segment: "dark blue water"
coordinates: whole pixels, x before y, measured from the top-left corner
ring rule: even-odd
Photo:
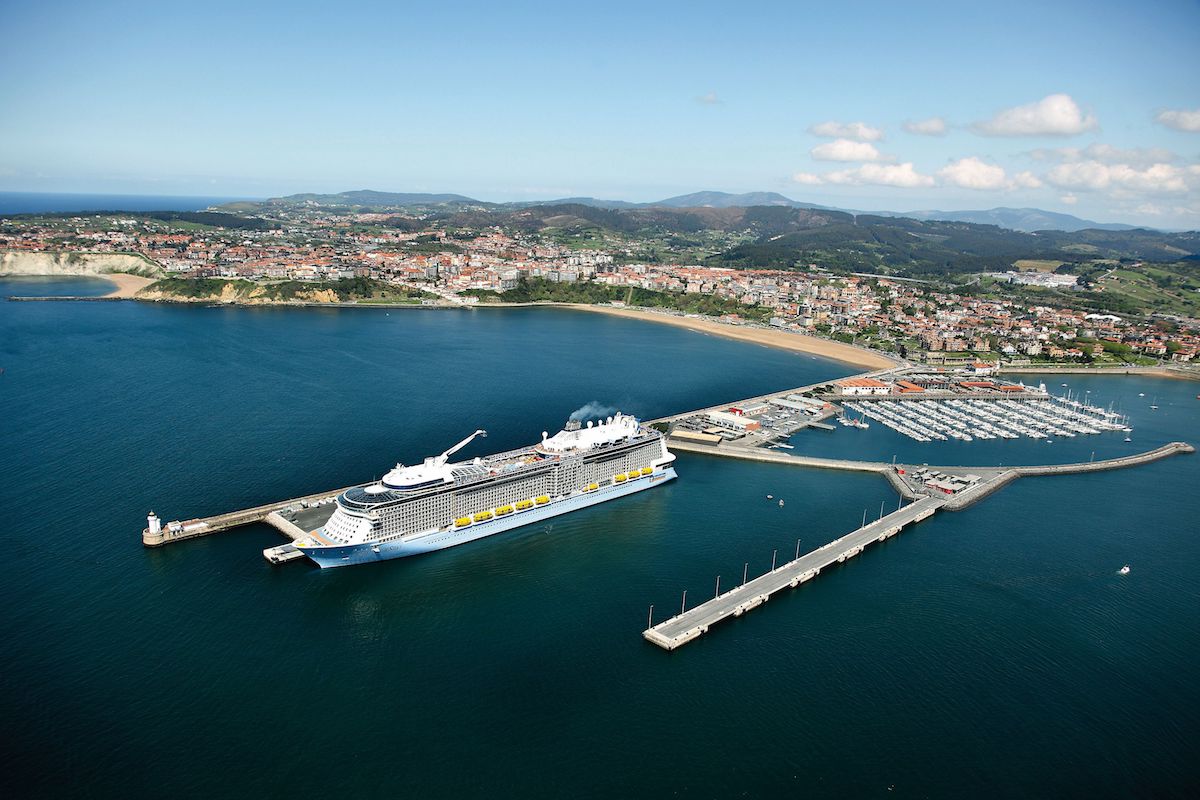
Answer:
[[[61,193],[0,192],[0,215],[85,211],[195,211],[245,198],[220,197]]]
[[[419,558],[343,570],[266,566],[258,551],[281,540],[264,526],[146,552],[138,539],[149,506],[171,519],[226,510],[343,484],[444,448],[478,426],[491,430],[487,450],[527,443],[590,400],[649,416],[833,377],[851,370],[823,361],[647,323],[546,309],[471,312],[196,308],[125,303],[0,303],[0,462],[6,578],[0,586],[0,721],[5,731],[0,780],[27,795],[144,796],[882,796],[1190,796],[1198,781],[1194,744],[1200,731],[1196,578],[1199,459],[1184,456],[1122,473],[1018,481],[969,511],[939,516],[670,655],[640,640],[650,602],[661,619],[687,589],[690,604],[772,559],[840,535],[895,496],[879,478],[682,455],[675,483],[541,526]],[[1200,439],[1198,385],[1140,378],[1172,413],[1137,423],[1137,437]],[[852,453],[875,431],[830,433]],[[1013,456],[1027,462],[1046,445],[1031,442]],[[783,510],[763,496],[787,497]]]

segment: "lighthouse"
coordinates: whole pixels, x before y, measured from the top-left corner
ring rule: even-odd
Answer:
[[[155,547],[163,544],[165,538],[162,532],[160,518],[151,510],[147,516],[147,526],[143,531],[143,544],[147,547]]]

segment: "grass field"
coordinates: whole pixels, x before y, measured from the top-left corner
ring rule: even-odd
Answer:
[[[1053,271],[1063,264],[1063,261],[1051,260],[1023,259],[1014,262],[1013,266],[1019,271],[1026,272],[1040,272],[1049,273]]]

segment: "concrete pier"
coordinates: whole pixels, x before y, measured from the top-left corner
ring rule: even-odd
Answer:
[[[950,498],[928,496],[914,502],[867,525],[697,606],[645,630],[642,637],[666,650],[673,650],[706,633],[713,624],[729,617],[738,617],[767,601],[774,594],[786,588],[794,588],[818,576],[822,569],[836,563],[841,563],[861,553],[868,544],[883,541],[899,532],[906,526],[928,518]]]
[[[901,531],[904,527],[932,516],[939,509],[951,511],[964,509],[1020,477],[1071,474],[1126,468],[1179,454],[1195,452],[1195,448],[1185,442],[1173,442],[1149,451],[1113,459],[1056,465],[1019,466],[1003,468],[967,467],[915,467],[879,462],[859,462],[817,458],[735,446],[714,447],[689,443],[672,444],[673,448],[746,459],[824,468],[873,472],[884,475],[904,498],[912,500],[910,504],[725,593],[645,630],[642,637],[660,647],[671,651],[709,631],[710,625],[732,616],[738,617],[767,601],[771,595],[785,588],[793,588],[816,577],[824,567],[855,557],[871,542],[881,542]],[[928,488],[910,477],[918,470],[942,472],[953,477],[971,476],[964,489],[953,494],[945,494]]]
[[[326,520],[335,508],[331,501],[325,506],[315,506],[322,500],[331,500],[346,489],[340,489],[332,492],[325,492],[217,515],[169,523],[154,534],[149,528],[143,529],[142,538],[144,547],[158,547],[175,542],[193,539],[254,523],[263,522],[271,525],[294,541],[307,533],[307,529],[284,517],[283,513],[290,508],[298,509],[297,520],[309,524],[301,516],[319,515],[327,509]],[[306,503],[312,510],[303,508]],[[324,523],[320,521],[314,528]]]

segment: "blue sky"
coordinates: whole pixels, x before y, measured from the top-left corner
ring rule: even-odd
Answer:
[[[1091,218],[1200,228],[1200,2],[1082,3],[641,3],[571,4],[560,3],[12,3],[4,8],[6,43],[0,57],[0,190],[267,196],[303,191],[453,191],[493,201],[580,195],[645,201],[702,189],[778,191],[796,199],[854,208],[901,210],[1036,206]]]

